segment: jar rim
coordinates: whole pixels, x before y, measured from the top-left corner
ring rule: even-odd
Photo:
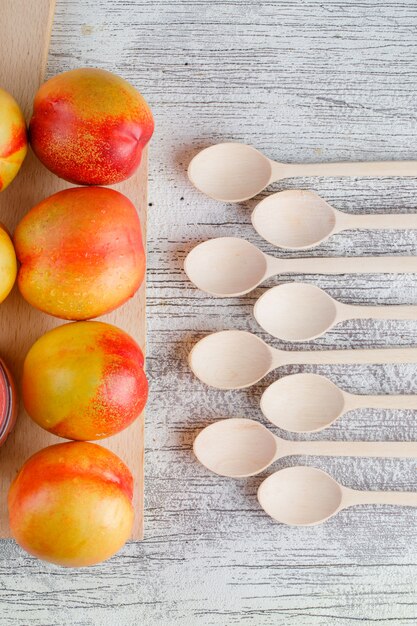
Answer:
[[[4,388],[6,397],[5,408],[5,414],[0,417],[1,420],[0,425],[0,445],[4,436],[7,435],[13,424],[15,415],[14,404],[14,386],[7,367],[4,362],[0,358],[0,377],[1,375],[0,383]]]

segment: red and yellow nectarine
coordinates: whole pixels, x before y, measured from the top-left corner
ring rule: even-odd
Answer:
[[[133,479],[128,467],[113,453],[98,445],[84,442],[74,442],[54,445],[39,451],[26,461],[11,485],[8,496],[9,519],[12,535],[21,547],[38,558],[67,567],[82,567],[98,563],[109,558],[121,548],[131,535],[134,514],[132,505]]]
[[[43,428],[61,437],[79,440],[95,440],[113,435],[127,427],[140,415],[146,403],[148,391],[148,384],[143,368],[144,362],[143,353],[136,343],[128,334],[112,325],[100,322],[77,322],[58,327],[41,336],[30,349],[25,359],[22,380],[22,389],[24,405],[31,418]]]
[[[81,68],[62,73],[45,82],[36,94],[30,127],[30,139],[33,150],[45,166],[60,177],[76,184],[95,185],[105,185],[117,183],[131,176],[140,164],[143,149],[152,136],[154,125],[152,114],[145,100],[135,88],[122,78],[101,69]]]
[[[18,286],[24,298],[32,305],[42,311],[63,319],[82,320],[99,316],[121,305],[136,292],[143,280],[145,271],[145,254],[142,241],[141,226],[135,207],[125,196],[114,190],[98,187],[68,189],[57,193],[44,200],[30,210],[17,226],[14,238],[17,257],[21,264],[18,274]]]
[[[19,106],[12,96],[6,90],[0,89],[0,191],[4,190],[16,176],[27,153],[27,143],[26,126],[24,118]]]
[[[10,292],[16,280],[17,268],[16,256],[13,244],[9,235],[5,227],[0,222],[0,303],[5,299]]]

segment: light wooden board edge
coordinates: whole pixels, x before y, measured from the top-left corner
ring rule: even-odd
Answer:
[[[0,49],[3,59],[0,71],[0,85],[12,93],[21,105],[27,119],[30,115],[33,97],[44,76],[55,4],[54,0],[4,0],[0,20]],[[46,331],[65,322],[36,311],[25,302],[15,287],[10,295],[0,307],[0,353],[16,378],[18,389],[24,358],[32,343]],[[31,422],[21,405],[15,430],[0,451],[0,538],[10,537],[7,515],[7,493],[10,483],[25,460],[38,450],[46,446],[64,441],[47,433]],[[16,180],[0,196],[0,220],[13,232],[18,221],[31,207],[45,197],[71,185],[60,180],[44,168],[30,151]],[[144,440],[143,415],[128,429],[116,436],[98,443],[116,452],[128,465],[135,479],[134,505],[135,511],[135,523],[131,539],[143,539]],[[114,312],[101,318],[122,328],[131,334],[144,350],[145,344],[145,284],[128,303]],[[115,187],[130,198],[137,208],[142,223],[144,243],[146,240],[147,182],[147,152],[145,149],[141,166],[132,178]]]

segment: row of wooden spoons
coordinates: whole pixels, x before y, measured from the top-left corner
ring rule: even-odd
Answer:
[[[209,240],[195,247],[185,260],[185,270],[190,280],[203,291],[221,297],[240,296],[254,289],[265,280],[278,274],[400,273],[417,271],[417,257],[375,257],[280,259],[267,255],[245,240],[228,237]],[[245,418],[228,418],[207,426],[194,441],[194,452],[202,464],[217,474],[240,478],[260,473],[276,460],[291,455],[398,457],[417,457],[417,442],[367,442],[291,441],[277,437],[260,423]],[[236,389],[253,385],[275,368],[287,364],[394,363],[417,362],[417,348],[319,351],[314,352],[278,350],[269,346],[254,334],[242,331],[221,331],[207,336],[195,345],[189,356],[189,364],[195,375],[206,384],[221,389]],[[199,153],[189,165],[189,177],[196,187],[212,197],[227,201],[244,201],[278,178],[297,175],[417,175],[417,164],[413,162],[292,166],[274,163],[253,148],[239,144],[218,144]],[[317,245],[334,233],[353,228],[398,229],[417,228],[417,215],[347,215],[336,210],[316,194],[308,191],[286,191],[269,196],[257,205],[252,215],[253,227],[264,239],[278,247],[290,249],[306,249]],[[303,341],[319,337],[339,322],[351,319],[417,319],[417,306],[354,306],[340,303],[315,286],[299,283],[287,283],[268,290],[255,303],[254,316],[262,328],[273,336],[288,341]],[[258,490],[258,500],[265,511],[275,519],[286,524],[309,525],[324,521],[342,509],[355,504],[378,503],[417,506],[417,493],[361,492],[341,486],[327,474],[315,468],[297,466],[278,471],[263,481]],[[326,428],[345,412],[359,407],[378,408],[417,408],[417,396],[358,396],[344,392],[326,378],[312,374],[297,374],[277,380],[264,391],[260,404],[263,414],[274,425],[293,432],[313,432]]]

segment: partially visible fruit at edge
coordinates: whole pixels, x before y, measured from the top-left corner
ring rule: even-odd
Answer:
[[[19,106],[15,100],[7,91],[0,89],[0,191],[6,189],[16,176],[20,168],[27,153],[27,137],[25,120],[22,112]]]

